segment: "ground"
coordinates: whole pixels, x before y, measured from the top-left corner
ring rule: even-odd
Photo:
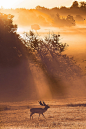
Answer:
[[[41,115],[39,119],[38,118],[39,115],[38,114],[34,114],[33,116],[33,120],[30,120],[30,108],[35,107],[43,107],[39,105],[38,101],[30,101],[24,102],[26,101],[20,102],[11,102],[7,103],[7,102],[0,103],[0,129],[86,129],[86,100],[85,98],[81,99],[76,99],[72,98],[71,100],[70,98],[66,100],[64,99],[58,100],[53,100],[45,101],[46,103],[50,105],[50,107],[44,114],[46,118],[46,119]]]

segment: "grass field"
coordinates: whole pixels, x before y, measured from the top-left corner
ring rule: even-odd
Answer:
[[[38,114],[34,114],[33,116],[33,120],[30,120],[30,108],[35,107],[43,107],[39,105],[38,101],[31,102],[26,102],[4,103],[0,103],[0,129],[85,129],[86,127],[86,100],[85,98],[83,99],[77,99],[79,100],[74,99],[70,99],[66,100],[62,99],[60,102],[60,100],[56,100],[46,101],[45,102],[50,105],[50,107],[44,114],[46,118],[46,119],[41,115],[39,119],[38,118],[39,115]]]

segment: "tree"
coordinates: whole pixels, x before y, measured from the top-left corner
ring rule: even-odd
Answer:
[[[16,32],[17,28],[17,25],[15,25],[17,24],[13,25],[13,18],[14,16],[10,14],[8,15],[1,13],[0,14],[0,35],[4,34],[4,33],[8,34],[6,33],[12,33]]]
[[[74,16],[68,15],[66,18],[62,17],[61,19],[59,14],[56,14],[56,15],[53,20],[53,26],[58,27],[62,27],[66,26],[70,27],[71,26],[75,26],[75,21],[73,17]]]
[[[33,32],[34,31],[30,31],[28,35],[28,33],[23,34],[25,35],[24,40],[25,45],[29,48],[29,51],[31,48],[31,51],[36,51],[37,53],[41,53],[42,56],[43,54],[43,56],[48,54],[50,53],[57,54],[55,53],[59,54],[57,53],[62,53],[68,45],[66,43],[64,44],[65,43],[60,43],[59,40],[60,35],[58,34],[59,35],[55,34],[52,34],[50,38],[46,37],[43,39],[38,38]]]
[[[20,36],[16,33],[17,29],[17,25],[15,24],[13,24],[13,18],[14,16],[10,14],[6,15],[7,14],[0,13],[0,66],[4,66],[6,67],[11,66],[9,67],[14,66],[18,64],[19,64],[19,63],[22,59],[25,54],[24,50],[24,46],[21,40],[20,41]]]
[[[30,70],[28,61],[27,57],[26,48],[22,41],[21,37],[16,33],[17,27],[14,23],[13,25],[13,16],[11,15],[1,14],[0,12],[0,101],[17,101],[26,99],[31,97],[31,94],[33,94],[35,87],[34,81],[31,81],[32,79],[31,71]],[[36,93],[36,95],[35,98],[37,95]],[[29,83],[29,87],[28,85]],[[31,89],[32,87],[32,91]]]
[[[38,5],[37,7],[36,5],[36,10],[41,10],[42,8],[42,7]]]
[[[74,1],[71,7],[76,8],[80,7],[79,6],[79,5],[78,1]]]
[[[68,26],[75,26],[75,21],[73,17],[74,16],[68,15],[66,19]]]

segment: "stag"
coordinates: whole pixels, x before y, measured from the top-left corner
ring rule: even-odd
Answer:
[[[45,119],[45,117],[43,113],[47,111],[48,108],[51,108],[49,106],[45,104],[45,102],[42,103],[40,100],[39,103],[41,106],[46,106],[43,108],[32,108],[30,109],[31,115],[30,113],[30,118],[31,120],[31,116],[33,120],[33,116],[32,115],[36,113],[38,113],[40,118],[40,114],[42,114]]]

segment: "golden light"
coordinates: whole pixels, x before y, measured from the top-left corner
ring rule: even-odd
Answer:
[[[14,7],[22,2],[22,0],[13,0],[15,1],[11,0],[4,0],[0,1],[0,6],[6,9],[7,8],[14,8]]]

